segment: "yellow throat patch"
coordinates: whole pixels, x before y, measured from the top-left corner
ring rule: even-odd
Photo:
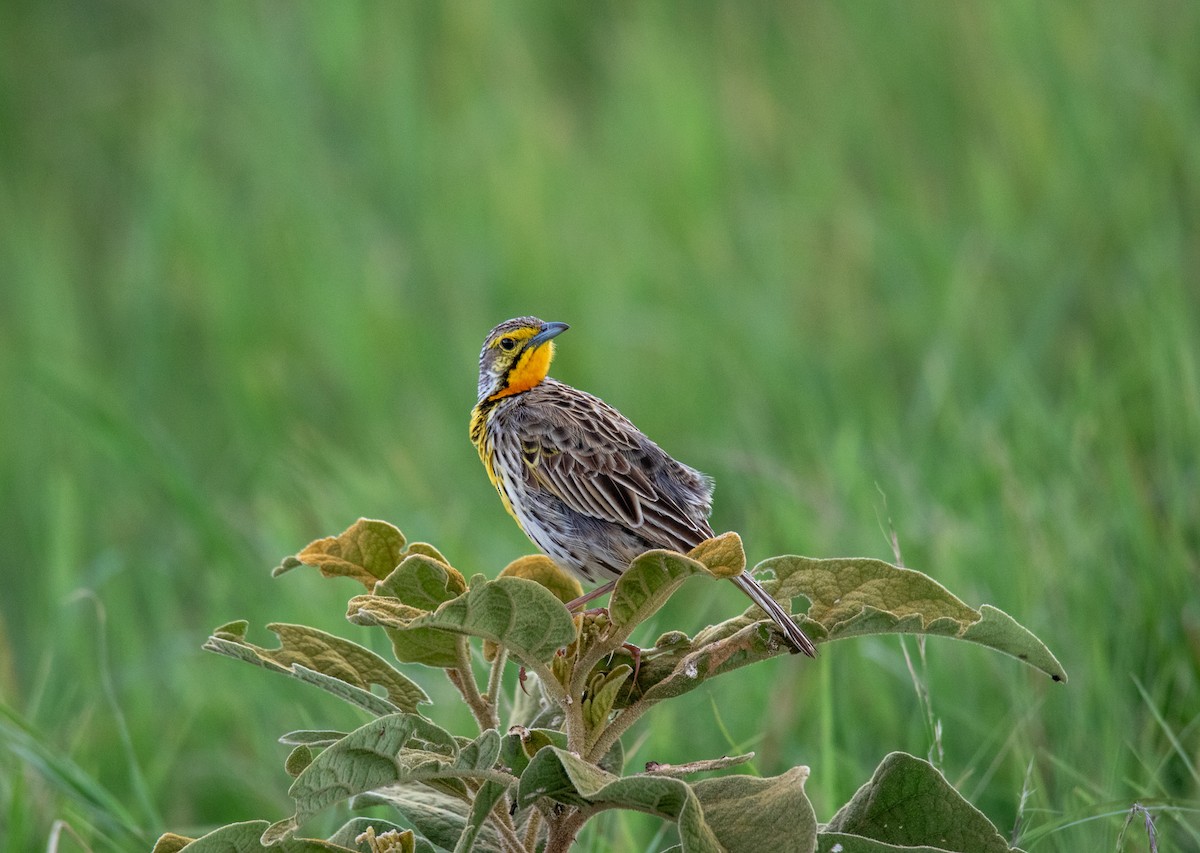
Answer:
[[[510,370],[506,387],[492,395],[489,399],[493,400],[530,390],[546,378],[554,353],[554,342],[548,341],[533,349],[522,352],[517,362]]]

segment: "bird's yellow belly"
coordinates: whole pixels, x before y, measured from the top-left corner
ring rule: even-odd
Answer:
[[[490,481],[497,491],[506,510],[517,523],[523,527],[511,501],[508,492],[495,464],[494,453],[494,448],[488,434],[487,425],[491,412],[476,408],[472,416],[470,431],[471,437],[487,473]]]

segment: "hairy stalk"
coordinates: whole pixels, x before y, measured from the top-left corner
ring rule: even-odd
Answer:
[[[583,715],[583,710],[581,698],[582,693],[572,692],[566,699],[562,706],[565,714],[564,729],[568,739],[568,749],[579,756],[584,754],[587,737],[586,725]]]
[[[510,850],[514,853],[523,853],[529,849],[516,834],[515,828],[502,800],[489,814],[488,819],[497,830],[500,836],[506,852]]]
[[[491,727],[500,730],[499,712],[499,696],[503,672],[507,662],[508,652],[504,646],[497,646],[489,675],[486,693],[484,697],[490,710],[489,720]],[[528,848],[520,844],[516,834],[516,828],[511,816],[510,809],[512,801],[508,790],[493,809],[489,817],[499,828],[502,836],[506,838],[508,845],[517,851],[523,851]]]
[[[589,647],[576,660],[569,680],[568,691],[572,701],[570,705],[563,705],[566,716],[565,730],[568,736],[568,748],[580,756],[593,749],[595,744],[603,736],[604,728],[592,733],[590,737],[583,717],[582,698],[586,690],[587,680],[592,670],[603,658],[612,654],[623,645],[635,626],[615,631],[610,635],[599,640]],[[621,712],[622,717],[629,709]]]
[[[497,646],[496,653],[488,678],[486,698],[492,710],[492,726],[499,729],[499,699],[503,673],[507,663],[508,653],[504,646]]]
[[[458,662],[456,667],[446,670],[447,675],[452,684],[456,687],[471,710],[481,732],[491,728],[498,728],[494,701],[485,700],[479,691],[471,665],[469,645],[465,636],[459,636],[455,645]]]
[[[526,669],[536,675],[543,690],[547,697],[553,702],[566,710],[568,696],[547,665],[538,661],[526,660],[524,664]]]
[[[468,770],[447,770],[445,775],[455,777],[465,782],[476,781],[482,782],[491,781],[503,787],[513,786],[519,783],[519,779],[510,773],[500,770],[476,769]]]
[[[540,811],[535,810],[530,816],[526,829],[523,849],[533,851],[536,847],[536,843],[542,820],[542,815]]]
[[[571,847],[583,824],[593,815],[594,811],[583,809],[577,809],[569,812],[557,819],[550,819],[549,824],[549,836],[544,853],[569,853]]]
[[[516,828],[509,811],[509,798],[507,792],[492,808],[486,818],[491,823],[506,842],[505,849],[512,849],[519,852],[525,850],[516,834]],[[491,782],[500,786],[507,790],[520,782],[517,778],[510,776],[502,771],[489,771],[509,778],[509,782],[502,782],[495,778],[483,778],[478,776],[464,777],[464,781],[473,797],[478,797],[485,783]]]

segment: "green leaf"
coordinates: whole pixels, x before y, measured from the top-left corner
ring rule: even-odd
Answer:
[[[397,714],[375,720],[357,729],[316,756],[294,782],[289,792],[296,804],[295,824],[331,805],[354,795],[388,785],[411,781],[435,780],[456,775],[444,771],[444,762],[453,762],[458,756],[458,746],[451,734],[421,717],[410,714]],[[282,823],[275,834],[285,836],[289,830]]]
[[[479,790],[476,794],[463,831],[454,849],[454,853],[470,853],[474,848],[477,839],[493,808],[505,794],[506,790],[504,786],[489,780]]]
[[[335,730],[297,730],[283,735],[278,739],[281,744],[294,746],[303,744],[323,748],[345,737],[348,733]]]
[[[335,843],[310,839],[289,838],[277,846],[267,847],[261,838],[271,825],[266,820],[236,823],[219,828],[179,848],[169,846],[178,836],[164,836],[155,847],[155,851],[177,850],[189,853],[253,853],[270,850],[274,853],[345,853],[346,849],[355,850]]]
[[[476,583],[464,594],[442,605],[434,612],[411,621],[410,628],[431,628],[479,637],[507,647],[516,656],[530,662],[546,662],[560,649],[575,640],[576,632],[571,615],[557,598],[538,583],[520,578],[508,577]]]
[[[521,776],[533,756],[541,749],[547,746],[566,748],[567,738],[564,732],[548,729],[530,729],[520,726],[514,726],[502,738],[499,759],[501,766],[506,767],[514,776]]]
[[[861,836],[832,832],[819,832],[817,836],[817,853],[948,853],[942,848],[927,846],[900,846],[865,838]]]
[[[318,568],[325,577],[341,576],[350,577],[362,583],[368,590],[390,573],[400,562],[405,539],[399,530],[387,522],[360,518],[349,528],[338,535],[313,541],[294,557],[285,559],[272,573],[277,576],[299,565],[307,565]]]
[[[578,578],[564,570],[548,557],[539,554],[523,556],[513,561],[501,571],[498,577],[517,577],[535,582],[544,587],[565,604],[583,595],[583,590]],[[499,647],[493,641],[485,640],[483,646],[483,658],[489,662],[494,661]]]
[[[848,834],[900,846],[927,846],[955,853],[1010,853],[1009,845],[985,816],[959,794],[930,763],[904,753],[894,752],[883,760],[872,777],[833,817],[824,831]]]
[[[521,775],[517,796],[518,807],[523,808],[532,804],[542,796],[571,805],[586,805],[589,801],[584,791],[593,792],[620,778],[585,762],[565,749],[554,746],[547,746],[540,749],[532,756],[528,766]]]
[[[980,606],[981,619],[961,634],[960,639],[978,643],[1010,655],[1049,674],[1056,681],[1066,682],[1067,676],[1061,665],[1045,645],[1034,635],[1006,613],[987,604]]]
[[[422,543],[413,543],[401,563],[383,580],[376,584],[372,594],[354,597],[348,604],[347,619],[357,624],[383,626],[392,643],[394,654],[399,661],[443,668],[455,667],[458,662],[456,638],[448,632],[425,628],[409,628],[411,622],[467,591],[467,585],[461,574],[447,563],[435,549]]]
[[[1049,674],[1056,681],[1066,681],[1066,675],[1058,661],[1036,637],[998,609],[985,605],[975,612],[926,575],[876,560],[862,559],[817,560],[800,557],[776,557],[763,562],[754,571],[771,570],[777,579],[766,583],[771,593],[784,602],[797,594],[809,597],[812,603],[804,626],[817,641],[880,633],[922,633],[968,640],[1009,654]],[[658,647],[643,651],[635,696],[657,702],[693,690],[707,679],[780,653],[758,629],[750,609],[742,616],[701,631],[691,643],[676,634],[664,634]]]
[[[248,644],[231,641],[213,634],[203,645],[203,649],[247,662],[286,675],[316,684],[341,698],[378,716],[394,713],[400,710],[386,699],[337,679],[315,672],[297,664],[288,669],[260,656]]]
[[[291,777],[297,777],[312,761],[314,757],[314,752],[312,748],[306,744],[302,744],[295,747],[289,755],[285,762],[285,770]]]
[[[413,826],[420,835],[439,850],[452,851],[464,833],[470,811],[470,804],[441,792],[414,785],[401,787],[391,787],[356,797],[352,805],[357,808],[373,805],[384,805],[395,809]],[[479,845],[491,850],[500,850],[500,840],[494,829],[485,822],[478,833],[476,840]]]
[[[461,747],[456,766],[466,769],[484,770],[494,767],[501,750],[501,737],[495,729],[488,729],[466,745]]]
[[[663,776],[641,775],[618,777],[591,765],[572,753],[556,747],[548,747],[538,752],[522,775],[518,789],[518,806],[525,807],[542,797],[573,805],[597,805],[641,811],[677,822],[683,850],[689,853],[723,853],[724,849],[706,822],[699,800],[691,787],[681,780]]]
[[[972,609],[931,578],[917,571],[866,558],[822,560],[784,555],[764,561],[755,570],[772,570],[778,579],[768,590],[782,601],[800,594],[812,601],[806,619],[819,625],[827,640],[878,633],[927,633],[978,642],[1011,655],[1047,673],[1056,681],[1066,681],[1066,675],[1058,661],[1037,638],[997,608],[987,607],[988,614]]]
[[[467,585],[461,573],[442,561],[424,554],[416,553],[408,556],[384,579],[374,586],[374,594],[398,599],[405,604],[427,612],[435,609],[443,603],[456,597],[466,591]]]
[[[246,622],[239,622],[220,627],[204,645],[205,649],[230,656],[314,683],[376,713],[415,712],[420,704],[429,703],[429,698],[420,687],[373,652],[352,642],[316,629],[298,625],[275,623],[266,626],[279,638],[280,648],[266,649],[245,641]],[[366,700],[361,694],[365,693],[374,700],[380,700],[370,689],[373,684],[381,686],[388,693],[386,702]],[[298,672],[297,666],[325,677],[311,678]],[[344,690],[333,681],[349,686],[353,690]]]
[[[432,628],[418,627],[409,629],[386,627],[385,631],[392,644],[393,652],[399,662],[406,663],[414,663],[443,669],[456,667],[458,663],[457,650],[457,638],[448,632]]]
[[[420,554],[434,559],[448,566],[452,564],[444,557],[438,549],[429,543],[421,542],[413,542],[408,545],[403,554],[406,557],[413,554]]]
[[[770,591],[782,601],[800,594],[808,597],[812,603],[807,615],[832,633],[841,624],[857,617],[865,605],[900,617],[918,615],[926,626],[935,619],[946,617],[959,621],[975,621],[978,614],[932,579],[922,573],[892,565],[880,560],[861,558],[816,559],[792,556],[782,556],[766,560],[755,568],[756,572],[773,571],[778,579]]]
[[[779,776],[768,778],[733,775],[693,783],[693,789],[703,809],[705,820],[723,846],[741,853],[812,853],[816,846],[817,823],[814,811],[804,791],[804,783],[810,773],[807,767],[797,767]]]
[[[498,760],[501,767],[506,769],[514,775],[519,776],[528,765],[528,758],[522,747],[522,736],[513,729],[523,729],[523,727],[513,727],[501,740],[501,750]]]
[[[371,692],[322,673],[311,670],[298,663],[292,666],[291,674],[298,680],[320,687],[328,692],[377,716],[385,716],[401,710],[388,700]]]
[[[439,668],[451,668],[458,665],[457,645],[458,639],[456,635],[447,631],[425,627],[410,627],[413,621],[426,615],[425,611],[405,604],[395,598],[368,594],[354,597],[347,603],[347,619],[355,624],[383,626],[392,643],[394,656],[401,662],[421,664]]]
[[[713,576],[709,569],[702,563],[678,553],[666,550],[650,550],[637,557],[617,581],[609,602],[609,613],[612,623],[619,628],[630,628],[642,622],[658,610],[684,581],[695,575]]]
[[[582,702],[584,719],[589,729],[598,735],[600,729],[612,710],[618,694],[634,669],[626,664],[622,664],[609,671],[598,673],[592,678],[587,694]]]

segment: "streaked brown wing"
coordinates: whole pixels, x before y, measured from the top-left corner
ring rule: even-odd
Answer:
[[[709,487],[703,477],[676,462],[639,431],[627,418],[597,398],[557,382],[535,390],[545,395],[538,406],[522,406],[517,430],[528,475],[538,487],[556,496],[576,512],[622,525],[636,531],[655,545],[686,551],[712,534],[707,522]],[[697,493],[690,502],[667,493],[660,485],[669,465],[680,470],[670,472],[676,480],[694,479]]]

